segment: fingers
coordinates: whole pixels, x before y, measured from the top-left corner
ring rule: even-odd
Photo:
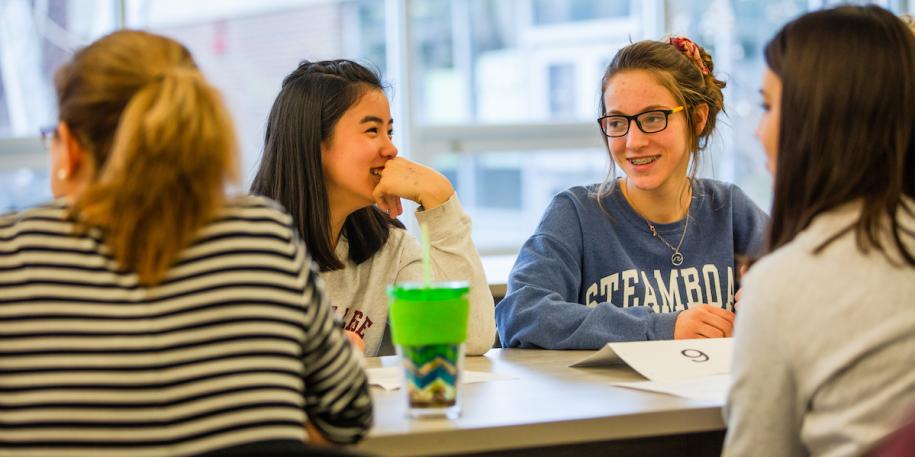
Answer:
[[[385,195],[374,195],[376,206],[389,216],[392,219],[399,217],[403,212],[403,207],[400,198],[393,195]]]
[[[391,191],[389,183],[391,182],[390,178],[391,174],[386,174],[383,169],[381,181],[374,188],[372,195],[376,205],[392,219],[400,216],[403,212],[403,208],[400,196]]]
[[[391,195],[386,197],[387,202],[386,203],[389,209],[388,213],[389,217],[393,219],[401,215],[403,211],[401,203],[400,198],[396,196]]]
[[[388,194],[413,201],[427,210],[433,209],[445,203],[454,193],[454,188],[445,176],[433,169],[400,157],[387,160],[381,173],[381,179],[375,189],[381,188],[384,194]],[[399,204],[388,207],[392,213],[402,213],[402,209]]]
[[[735,316],[732,312],[713,305],[707,304],[703,304],[700,308],[718,317],[727,321],[731,324],[733,323]]]
[[[428,168],[417,162],[410,161],[410,160],[400,156],[387,160],[384,165],[384,170],[397,175],[409,175],[424,171]]]
[[[720,329],[708,324],[701,324],[695,332],[701,337],[706,338],[721,338],[726,336],[725,332]]]
[[[386,161],[383,168],[380,173],[380,180],[375,188],[375,194],[388,195],[410,199],[418,202],[418,193],[422,185],[423,180],[419,170],[419,165],[402,158],[398,157]],[[393,212],[396,205],[391,205],[387,208]],[[386,203],[392,203],[391,200]]]
[[[360,352],[365,352],[365,344],[363,340],[359,335],[354,332],[346,330],[348,331],[344,331],[344,334],[354,347],[356,349]]]
[[[375,187],[373,191],[373,198],[377,206],[388,215],[392,219],[400,216],[403,212],[403,207],[401,201],[401,193],[398,188],[400,184],[397,168],[403,165],[388,166],[393,162],[406,159],[395,158],[388,161],[381,173],[381,179]]]
[[[397,217],[396,211],[398,207],[397,197],[386,193],[384,187],[380,184],[375,187],[373,191],[373,196],[376,206],[384,212],[391,218]]]
[[[707,337],[731,337],[733,327],[732,322],[726,320],[714,314],[708,314],[703,317],[702,324],[698,332]]]
[[[385,213],[389,213],[389,207],[387,206],[386,195],[384,189],[380,183],[374,188],[372,195],[376,205]]]
[[[700,321],[696,320],[694,315],[684,315],[685,318],[682,324],[678,321],[676,325],[674,339],[685,339],[708,338],[715,337],[716,331],[714,327],[708,326]]]
[[[732,336],[734,314],[726,310],[707,304],[702,306],[698,309],[700,319],[703,325],[699,328],[699,333],[707,337],[728,337]]]
[[[675,326],[674,339],[697,338],[713,338],[728,337],[732,336],[733,328],[734,314],[729,311],[707,304],[694,307],[682,312],[678,317]]]
[[[675,322],[674,335],[674,339],[690,339],[700,337],[696,332],[696,329],[698,322],[695,318],[696,311],[694,308],[679,312]]]

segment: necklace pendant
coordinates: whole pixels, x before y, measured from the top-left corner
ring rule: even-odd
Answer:
[[[682,254],[680,252],[676,252],[671,256],[671,261],[674,266],[680,266],[683,262],[684,258]]]

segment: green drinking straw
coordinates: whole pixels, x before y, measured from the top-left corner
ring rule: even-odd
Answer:
[[[424,288],[431,288],[432,277],[430,251],[430,246],[427,223],[420,223],[421,233],[422,261],[423,268]]]

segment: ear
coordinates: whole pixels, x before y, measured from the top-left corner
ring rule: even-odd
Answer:
[[[73,177],[78,175],[90,163],[87,151],[81,145],[73,132],[65,122],[61,121],[58,126],[59,141],[62,148],[59,160],[59,168],[65,171],[67,176]]]
[[[703,103],[695,106],[692,113],[693,117],[693,124],[695,127],[695,133],[698,137],[705,128],[708,119],[709,109],[708,104]]]

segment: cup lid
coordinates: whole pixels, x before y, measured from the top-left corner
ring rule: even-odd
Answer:
[[[445,300],[458,298],[468,293],[470,287],[468,281],[439,281],[426,284],[422,282],[406,282],[394,284],[388,287],[387,292],[390,297],[398,299],[429,301]]]

